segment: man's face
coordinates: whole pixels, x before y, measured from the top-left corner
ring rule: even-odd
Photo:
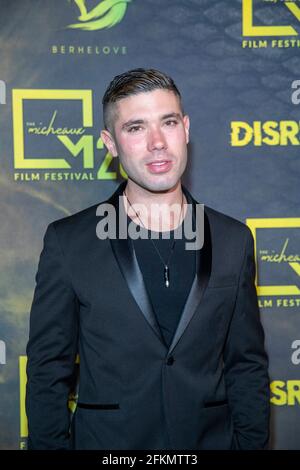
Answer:
[[[178,97],[171,91],[159,89],[148,92],[144,92],[122,99],[116,103],[114,127],[113,133],[102,131],[101,136],[108,149],[113,156],[119,156],[120,161],[130,180],[139,186],[153,192],[170,190],[178,183],[185,169],[187,161],[187,148],[189,128],[189,117],[182,115]]]

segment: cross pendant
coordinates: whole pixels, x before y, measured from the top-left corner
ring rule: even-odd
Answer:
[[[164,270],[164,274],[165,286],[168,287],[169,287],[170,284],[169,279],[169,267],[165,265]]]

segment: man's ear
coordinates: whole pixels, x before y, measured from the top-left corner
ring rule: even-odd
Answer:
[[[118,154],[116,146],[113,135],[107,130],[102,130],[101,133],[101,138],[103,142],[112,156],[117,158]]]
[[[183,119],[184,127],[185,127],[186,141],[187,145],[189,142],[189,134],[190,124],[190,120],[188,115],[184,115]]]

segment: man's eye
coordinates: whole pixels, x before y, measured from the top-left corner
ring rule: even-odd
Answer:
[[[128,127],[128,132],[130,133],[134,133],[140,130],[141,128],[141,126],[133,126],[129,128]]]
[[[164,123],[168,126],[172,126],[170,127],[175,126],[176,126],[178,122],[175,120],[169,120]]]

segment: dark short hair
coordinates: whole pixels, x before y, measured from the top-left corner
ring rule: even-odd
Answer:
[[[129,96],[138,94],[144,92],[149,92],[158,89],[170,90],[178,97],[182,112],[183,112],[180,93],[172,78],[163,72],[153,69],[138,68],[123,73],[114,77],[106,90],[102,100],[103,108],[103,116],[104,126],[106,129],[110,129],[113,119],[113,105],[118,101]]]

